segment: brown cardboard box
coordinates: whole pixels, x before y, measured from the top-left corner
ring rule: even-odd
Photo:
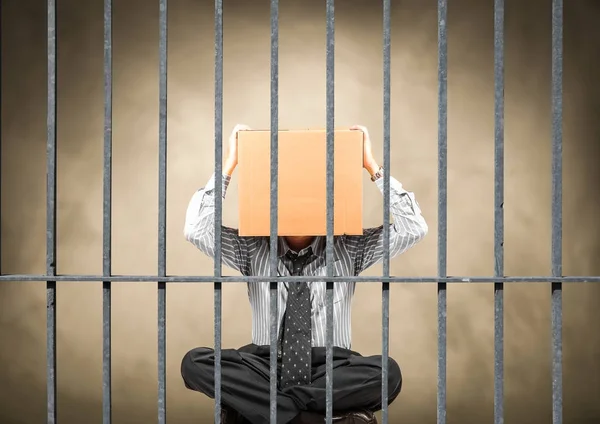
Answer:
[[[321,130],[279,131],[278,228],[278,236],[326,235],[327,226],[326,215],[326,130]],[[244,236],[270,236],[270,131],[251,130],[238,132],[239,224],[239,235]],[[363,133],[355,130],[336,130],[334,141],[334,235],[359,235],[363,233],[362,222],[362,189]]]

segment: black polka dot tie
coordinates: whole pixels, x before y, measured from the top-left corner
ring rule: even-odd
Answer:
[[[288,294],[283,324],[282,343],[282,364],[280,382],[282,388],[298,385],[309,384],[311,380],[311,349],[312,345],[311,320],[311,308],[310,289],[306,282],[295,283],[291,282],[288,286]],[[310,250],[306,255],[299,256],[292,254],[287,254],[293,264],[292,275],[301,275],[303,268],[311,254]]]

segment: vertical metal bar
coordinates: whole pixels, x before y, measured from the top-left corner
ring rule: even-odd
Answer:
[[[278,246],[278,100],[278,79],[279,75],[278,60],[279,34],[279,0],[271,0],[271,59],[271,108],[270,112],[271,124],[271,143],[270,148],[271,156],[270,169],[271,173],[270,178],[270,275],[272,279],[277,276],[278,260],[277,250]],[[278,281],[271,281],[270,286],[270,420],[271,424],[277,424],[277,375],[278,311]]]
[[[222,170],[223,90],[223,0],[215,0],[215,102],[215,201],[214,244],[214,277],[221,277],[222,273],[221,261],[222,251],[221,245],[222,227],[222,187],[223,179]],[[221,406],[221,336],[222,302],[222,283],[214,282],[214,315],[215,367],[214,372],[215,414],[214,418],[216,424],[220,424]]]
[[[335,27],[334,16],[334,0],[326,0],[326,164],[327,168],[326,179],[326,212],[327,224],[326,247],[326,269],[328,277],[332,277],[334,273],[333,263],[334,247],[334,115],[334,75],[334,44]],[[326,316],[327,320],[326,337],[326,424],[332,424],[333,408],[333,325],[333,294],[334,285],[332,281],[326,281]]]
[[[438,276],[447,277],[447,161],[447,26],[447,0],[438,0],[438,128]],[[438,369],[437,424],[446,424],[446,328],[447,298],[446,283],[438,283]]]
[[[494,106],[495,126],[495,155],[494,159],[495,171],[494,240],[495,276],[501,279],[504,275],[504,216],[503,212],[504,194],[504,0],[495,0],[494,5],[494,60],[495,102]],[[504,366],[504,325],[503,292],[504,286],[502,282],[495,282],[494,287],[494,353],[495,357],[494,364],[494,424],[503,424],[504,420],[503,400],[504,376],[503,370]]]
[[[104,158],[103,181],[103,276],[111,277],[111,240],[112,222],[111,218],[112,210],[112,0],[104,0],[104,7],[104,129]],[[103,412],[103,424],[110,424],[112,411],[111,388],[111,281],[103,281]]]
[[[56,183],[57,135],[57,87],[56,83],[57,67],[56,12],[56,0],[47,0],[47,64],[48,68],[47,107],[47,210],[46,247],[46,272],[48,276],[56,276],[56,195],[57,187]],[[56,369],[56,282],[48,281],[47,286],[47,423],[54,424],[57,420],[57,407],[56,396],[57,392]]]
[[[167,176],[167,0],[159,0],[159,183],[158,192],[159,203],[158,208],[159,212],[158,233],[158,276],[166,276],[166,192],[167,186],[166,182]],[[166,424],[166,283],[159,281],[158,286],[158,424]]]
[[[562,132],[563,104],[562,87],[563,65],[563,0],[552,0],[552,7],[552,251],[551,255],[552,261],[552,277],[562,277]],[[552,358],[552,396],[553,424],[562,424],[562,407],[563,399],[562,376],[562,283],[555,281],[552,285],[552,337],[553,341]]]
[[[384,175],[383,230],[383,276],[390,277],[390,251],[389,247],[390,241],[390,167],[390,120],[391,72],[391,0],[383,0],[383,147],[384,157],[383,166],[385,170]],[[388,394],[389,320],[390,284],[385,281],[382,285],[382,424],[388,424]]]

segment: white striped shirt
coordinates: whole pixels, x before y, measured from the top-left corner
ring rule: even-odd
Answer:
[[[248,292],[252,313],[252,343],[259,345],[270,345],[270,305],[269,260],[270,254],[269,237],[240,237],[237,229],[222,226],[222,262],[246,276],[266,276],[265,282],[248,282]],[[390,258],[397,256],[416,244],[426,235],[428,228],[413,193],[407,192],[397,180],[390,176],[390,212],[394,222],[390,224]],[[383,259],[383,226],[365,229],[363,235],[341,236],[334,237],[334,276],[355,276]],[[185,238],[208,256],[214,257],[215,176],[213,175],[204,187],[193,194],[187,210],[184,231]],[[351,304],[356,282],[340,282],[334,284],[334,300],[333,345],[351,349]],[[312,344],[316,347],[326,346],[326,286],[324,277],[323,281],[308,283],[311,289],[312,317]],[[319,235],[311,245],[315,257],[304,267],[303,276],[326,276],[325,247],[325,237]],[[279,237],[278,276],[289,276],[287,253],[288,248],[284,238]],[[278,291],[278,332],[281,328],[287,297],[287,283],[280,283]],[[229,176],[223,175],[222,193],[224,198],[230,180]],[[383,194],[383,177],[375,181],[377,186]],[[296,253],[303,254],[304,250]]]

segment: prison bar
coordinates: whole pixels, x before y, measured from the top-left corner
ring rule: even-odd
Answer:
[[[563,101],[562,86],[563,64],[563,0],[552,0],[552,7],[552,206],[552,229],[551,258],[552,276],[559,278],[562,274],[562,135]],[[562,283],[556,280],[551,284],[552,306],[551,324],[552,328],[552,416],[553,424],[562,424],[562,404],[563,400],[562,375]]]
[[[504,0],[494,0],[494,7],[494,182],[494,275],[500,279],[504,274],[504,215],[503,211],[504,195]],[[494,424],[504,424],[504,379],[503,375],[504,359],[504,302],[503,293],[504,287],[502,282],[494,282]]]
[[[390,237],[390,162],[390,131],[391,119],[390,115],[391,85],[391,0],[383,0],[383,167],[385,171],[383,175],[384,179],[383,220],[383,276],[390,277],[390,251],[389,247]],[[390,300],[389,283],[382,282],[382,386],[381,390],[382,424],[388,424],[388,401],[389,331],[389,306]]]
[[[333,343],[333,295],[334,283],[331,279],[334,274],[334,235],[334,160],[335,84],[335,73],[334,69],[335,59],[335,41],[334,0],[326,0],[326,7],[326,172],[326,218],[327,224],[326,247],[326,273],[327,277],[326,288],[326,414],[326,424],[332,424],[333,408],[332,402],[333,392],[333,357],[332,353]]]
[[[278,256],[277,252],[278,248],[278,150],[279,84],[279,0],[271,0],[270,6],[271,46],[270,69],[271,73],[270,98],[270,122],[271,126],[270,163],[270,264],[269,272],[271,280],[270,285],[270,420],[271,424],[277,424],[277,389],[278,377],[277,373],[278,357],[278,292],[279,284],[277,280]]]
[[[159,0],[159,142],[158,175],[159,173],[158,197],[158,276],[166,276],[166,185],[167,171],[166,167],[167,157],[167,0]],[[158,292],[157,310],[158,322],[158,424],[166,424],[166,284],[160,280],[157,284]]]
[[[438,274],[439,278],[447,276],[447,27],[447,0],[438,0]],[[437,391],[437,424],[446,424],[446,343],[447,331],[446,326],[447,304],[447,291],[446,282],[440,281],[437,286],[438,300],[437,306],[438,322],[438,368]]]
[[[217,282],[228,283],[265,282],[264,276],[223,276],[219,277],[187,275],[169,275],[162,277],[154,275],[114,275],[107,277],[100,275],[78,275],[74,274],[54,275],[19,274],[5,274],[0,276],[0,281],[15,281],[82,282],[95,282],[104,281],[129,283],[142,282],[189,283],[212,283]],[[431,276],[421,277],[399,276],[382,277],[374,276],[334,276],[329,279],[334,282],[379,283],[385,282],[394,283],[436,283],[440,282],[454,284],[467,283],[492,283],[499,282],[512,284],[517,283],[548,283],[557,282],[570,284],[581,283],[600,283],[600,276],[564,276],[560,277],[544,276],[507,276],[500,278],[493,276],[449,276],[445,277]],[[316,276],[277,276],[278,282],[318,282],[324,280]]]
[[[46,213],[47,217],[46,228],[46,275],[51,276],[56,275],[56,206],[57,134],[57,124],[56,120],[57,110],[57,51],[56,28],[56,0],[47,0],[47,48],[48,52],[47,69],[48,74],[47,89],[47,184]],[[49,424],[55,424],[57,420],[57,406],[56,397],[57,393],[56,364],[56,281],[48,280],[47,285],[47,413],[47,420]]]
[[[222,168],[223,114],[223,0],[215,0],[215,13],[214,17],[215,23],[215,98],[214,133],[215,139],[215,206],[214,229],[214,342],[215,361],[214,378],[214,401],[215,405],[214,418],[216,424],[220,424],[221,420],[221,338],[222,316],[222,283],[215,279],[222,276],[222,267],[221,263],[222,255],[222,233],[221,229],[222,221],[222,185],[223,181]]]
[[[104,128],[103,189],[103,277],[109,277],[112,273],[111,267],[112,229],[112,0],[104,0]],[[103,395],[102,406],[103,424],[110,424],[112,420],[112,405],[111,346],[111,281],[103,281],[103,360],[102,381]]]

